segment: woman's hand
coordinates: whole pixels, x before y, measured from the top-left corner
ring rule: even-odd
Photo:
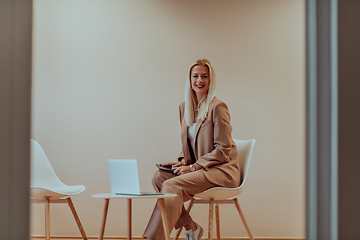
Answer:
[[[181,160],[183,161],[178,162],[180,161],[176,162],[164,163],[159,164],[162,166],[172,166],[172,169],[174,169],[180,166],[184,166],[185,165],[185,161]]]
[[[174,171],[174,174],[179,175],[180,175],[191,172],[190,167],[191,166],[187,166],[183,165],[185,166],[174,167],[176,168],[173,167]],[[195,172],[196,171],[202,168],[202,166],[197,163],[194,163],[193,166],[195,168]]]
[[[190,171],[190,167],[188,166],[181,166],[174,168],[173,166],[173,169],[175,169],[174,172],[174,174],[179,175],[186,174],[184,173],[189,173]]]

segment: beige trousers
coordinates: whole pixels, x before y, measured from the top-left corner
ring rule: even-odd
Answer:
[[[219,186],[208,181],[201,169],[197,171],[188,173],[178,176],[170,172],[158,171],[153,175],[152,181],[154,188],[157,192],[168,193],[172,193],[177,195],[177,197],[164,199],[166,212],[170,231],[175,227],[177,229],[192,222],[192,218],[191,217],[184,207],[183,203],[191,199],[193,195],[200,193],[210,188]],[[160,208],[157,203],[153,211],[153,212],[143,236],[145,238],[149,237],[155,240],[161,240],[165,239],[161,216]]]

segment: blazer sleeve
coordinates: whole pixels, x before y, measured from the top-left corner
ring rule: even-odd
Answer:
[[[214,149],[210,152],[200,157],[197,161],[198,164],[202,166],[207,170],[210,166],[217,165],[221,164],[228,161],[229,159],[232,143],[233,142],[231,134],[232,130],[232,127],[230,123],[230,116],[228,108],[225,103],[221,102],[221,103],[217,104],[211,114],[212,119],[213,123],[213,132],[214,136],[213,139]]]

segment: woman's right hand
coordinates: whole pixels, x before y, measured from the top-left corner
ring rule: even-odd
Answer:
[[[163,163],[159,164],[162,166],[172,166],[172,169],[176,168],[180,166],[184,166],[185,165],[184,161],[179,161],[177,162]]]

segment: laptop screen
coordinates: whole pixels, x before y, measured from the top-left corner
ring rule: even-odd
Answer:
[[[111,193],[120,194],[118,193],[129,194],[140,194],[140,188],[138,172],[137,163],[136,159],[109,159],[108,161],[109,173]]]

